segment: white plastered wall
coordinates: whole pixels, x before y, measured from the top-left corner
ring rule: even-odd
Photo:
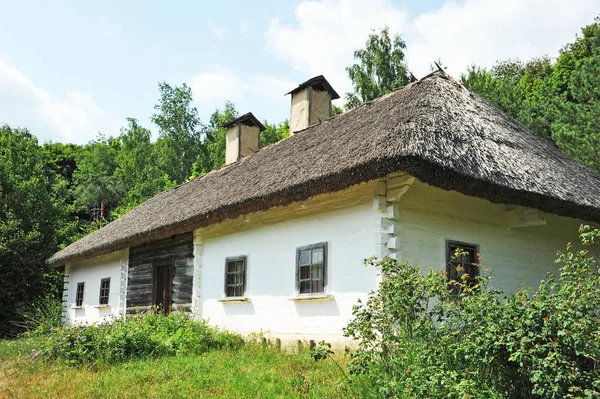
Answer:
[[[468,197],[456,192],[441,190],[420,182],[416,181],[402,197],[398,205],[398,221],[400,228],[398,233],[399,253],[402,259],[414,260],[424,268],[446,269],[446,240],[451,240],[477,244],[483,258],[482,269],[490,268],[492,275],[491,285],[509,294],[522,287],[537,288],[547,272],[556,272],[559,266],[553,264],[558,250],[564,250],[568,242],[578,243],[578,228],[582,221],[550,214],[540,213],[538,217],[531,217],[536,212],[525,208],[515,207],[528,219],[524,222],[515,217],[515,208],[501,204],[495,204],[479,198]]]
[[[483,268],[491,268],[493,285],[509,294],[522,287],[537,287],[547,272],[556,272],[558,268],[554,263],[557,251],[565,248],[567,242],[577,242],[577,230],[582,221],[539,212],[533,209],[496,204],[489,201],[435,188],[404,174],[395,174],[388,178],[362,185],[367,189],[350,189],[344,192],[316,197],[320,198],[247,216],[196,231],[196,273],[195,281],[197,316],[223,328],[243,333],[262,332],[269,337],[277,337],[289,345],[298,340],[326,340],[338,345],[349,342],[340,335],[351,315],[352,304],[376,287],[380,278],[375,270],[362,265],[363,259],[373,255],[416,261],[424,268],[446,269],[446,239],[477,244],[483,257]],[[301,302],[292,300],[295,295],[295,265],[296,247],[327,241],[329,247],[328,268],[329,283],[327,293],[333,295],[333,300],[321,302]],[[225,303],[218,300],[223,298],[225,257],[240,255],[248,256],[247,291],[248,303]],[[325,206],[319,203],[324,197],[329,203]]]
[[[128,256],[128,250],[126,249],[87,260],[70,263],[68,267],[68,291],[66,305],[66,323],[73,324],[102,322],[113,316],[123,315],[124,311],[126,292],[126,283]],[[100,284],[102,278],[110,278],[110,285],[108,306],[99,306]],[[83,305],[75,308],[76,291],[78,282],[85,282],[84,289]]]
[[[240,145],[239,140],[239,125],[236,124],[228,128],[226,135],[226,164],[228,165],[232,163],[237,161],[239,156],[239,149]]]
[[[306,128],[309,126],[309,105],[310,107],[309,96],[310,87],[307,87],[292,94],[291,103],[290,126],[290,134],[294,134],[296,132]]]
[[[240,127],[240,156],[245,157],[249,156],[255,153],[259,150],[259,139],[260,129],[256,126],[247,126],[242,124]]]
[[[317,124],[325,121],[331,116],[330,113],[331,101],[329,93],[326,91],[313,90],[311,91],[310,118],[309,125]]]
[[[219,226],[197,230],[196,237],[201,237],[201,259],[196,263],[201,264],[200,277],[194,280],[201,283],[197,299],[199,316],[224,329],[244,333],[262,332],[270,338],[280,338],[285,345],[292,345],[297,339],[318,341],[324,339],[335,344],[347,342],[341,334],[351,316],[352,308],[359,298],[365,299],[368,292],[376,287],[376,274],[374,269],[363,266],[363,260],[375,254],[376,248],[376,220],[379,216],[372,206],[372,186],[368,187],[370,196],[359,199],[353,190],[346,193],[320,196],[328,205],[314,205],[316,214],[310,214],[311,201],[253,215],[251,220],[243,218],[225,223],[228,227],[219,230]],[[296,248],[321,242],[328,242],[328,283],[325,294],[332,296],[324,300],[296,301]],[[224,297],[224,270],[226,257],[247,255],[247,282],[246,291],[247,303],[234,303],[220,302]],[[347,206],[335,205],[335,198],[346,201]]]

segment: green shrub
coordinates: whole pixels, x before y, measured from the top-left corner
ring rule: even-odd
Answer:
[[[344,332],[359,343],[348,365],[356,390],[366,397],[431,398],[591,398],[600,396],[600,276],[593,248],[600,239],[600,231],[583,226],[580,230],[583,249],[575,252],[570,244],[566,253],[560,254],[557,263],[561,264],[559,276],[548,275],[536,292],[523,290],[506,297],[498,290],[488,288],[489,276],[479,277],[477,286],[467,286],[468,276],[453,284],[461,285],[462,292],[458,298],[451,296],[445,272],[431,270],[423,274],[418,266],[389,259],[368,259],[366,264],[380,266],[385,277],[377,291],[370,294],[366,302],[355,305],[352,319]]]
[[[62,321],[62,300],[58,298],[53,294],[49,294],[45,296],[37,298],[31,302],[23,306],[21,313],[21,320],[13,324],[25,330],[25,334],[36,336],[42,336],[48,334],[51,329],[59,327]]]
[[[238,350],[245,342],[240,335],[220,331],[208,325],[206,321],[195,321],[184,314],[172,315],[156,315],[149,313],[145,314],[128,315],[124,320],[116,317],[105,323],[88,325],[66,326],[52,330],[37,352],[41,358],[60,361],[73,366],[88,362],[99,362],[113,363],[125,361],[133,358],[152,357],[159,357],[177,354],[201,354],[213,349],[229,348]]]

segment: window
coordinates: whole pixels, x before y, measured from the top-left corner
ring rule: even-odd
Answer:
[[[79,282],[77,285],[76,295],[75,306],[80,307],[83,305],[84,286],[84,282]]]
[[[110,278],[105,278],[101,280],[100,289],[99,305],[108,305],[109,297],[110,282]]]
[[[297,253],[296,282],[299,295],[321,294],[325,293],[325,288],[327,284],[327,243],[320,243],[296,249]]]
[[[478,249],[477,245],[453,241],[447,241],[447,273],[449,281],[454,280],[461,283],[462,276],[466,274],[468,277],[467,282],[469,286],[474,286],[477,282],[477,278],[480,274],[480,268],[478,265]],[[452,285],[452,295],[457,297],[460,293],[460,287],[456,285]],[[463,254],[457,257],[454,255],[458,251],[463,252]]]
[[[246,264],[247,258],[244,256],[232,257],[226,259],[225,272],[225,297],[237,297],[239,298],[244,297],[245,293],[246,277]]]

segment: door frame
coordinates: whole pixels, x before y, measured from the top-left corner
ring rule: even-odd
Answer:
[[[166,300],[168,297],[168,309],[163,302],[163,310],[164,314],[170,314],[172,310],[173,300],[173,282],[175,271],[174,262],[171,260],[162,260],[153,262],[153,280],[152,301],[152,305],[153,313],[157,313],[157,294],[159,271],[164,268],[168,268],[168,274],[167,283],[170,289],[167,290],[168,294]]]

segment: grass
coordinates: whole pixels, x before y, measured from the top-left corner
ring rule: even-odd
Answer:
[[[250,344],[235,352],[227,350],[214,350],[202,355],[178,356],[132,361],[113,365],[105,364],[92,364],[81,367],[68,367],[28,356],[40,341],[30,338],[14,340],[0,340],[0,398],[182,398],[339,398],[351,396],[337,367],[330,360],[315,362],[305,353],[296,354],[279,351],[273,348],[265,348],[257,344]],[[344,359],[339,357],[338,362],[344,363]]]

